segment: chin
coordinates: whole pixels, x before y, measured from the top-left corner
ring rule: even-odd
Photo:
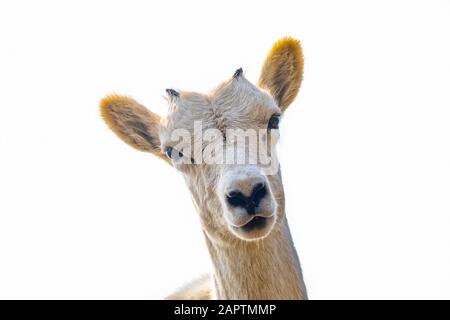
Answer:
[[[269,235],[273,228],[275,223],[275,215],[268,217],[255,216],[253,219],[243,226],[240,227],[230,226],[232,233],[242,240],[251,241],[263,239]]]

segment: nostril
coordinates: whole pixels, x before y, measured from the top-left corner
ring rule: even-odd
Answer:
[[[226,197],[229,204],[234,207],[246,207],[248,202],[247,199],[241,192],[237,191],[231,191]]]
[[[267,195],[267,191],[266,187],[264,183],[257,183],[253,189],[251,196],[251,201],[253,202],[254,206],[258,206],[262,199]]]
[[[252,191],[252,192],[256,192],[257,191],[265,188],[265,184],[263,183],[259,183],[255,185]]]

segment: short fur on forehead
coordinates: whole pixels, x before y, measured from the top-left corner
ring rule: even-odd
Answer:
[[[244,75],[240,75],[238,78],[234,78],[219,85],[213,92],[213,104],[216,114],[223,115],[228,121],[228,126],[242,128],[257,128],[261,122],[266,122],[271,115],[280,111],[272,97],[262,90],[258,88],[244,77]]]

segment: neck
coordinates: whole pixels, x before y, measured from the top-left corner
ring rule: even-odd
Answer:
[[[214,269],[213,276],[215,291],[215,299],[250,299],[254,300],[267,299],[307,299],[307,295],[298,258],[291,236],[287,220],[284,216],[278,226],[264,239],[255,241],[243,241],[239,240],[232,243],[225,243],[213,240],[206,231],[206,241]]]

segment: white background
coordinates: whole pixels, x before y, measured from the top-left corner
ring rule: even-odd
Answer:
[[[118,140],[99,118],[98,101],[103,95],[113,92],[129,94],[160,114],[165,112],[164,88],[206,91],[231,75],[238,67],[243,67],[247,78],[256,82],[264,56],[275,40],[288,34],[302,40],[305,58],[305,74],[300,94],[283,119],[279,150],[284,176],[288,215],[311,299],[358,298],[450,298],[450,1],[158,1],[1,1],[0,6],[0,298],[161,298],[210,268],[197,217],[182,178],[168,165],[148,154],[137,152]]]

